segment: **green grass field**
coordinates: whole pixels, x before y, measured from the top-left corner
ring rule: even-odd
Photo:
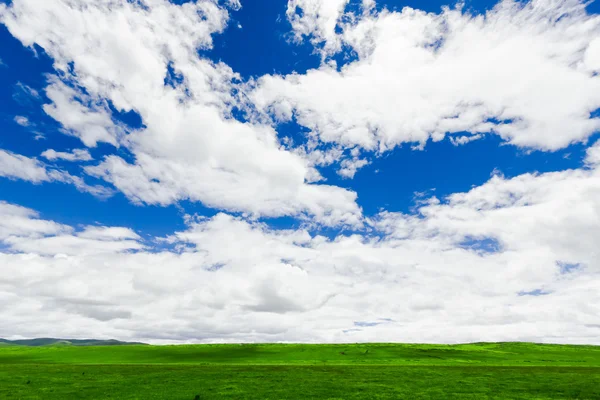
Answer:
[[[214,345],[154,346],[140,345],[79,347],[66,345],[33,347],[6,345],[0,346],[0,399],[291,399],[600,399],[600,347],[588,346],[539,345],[520,343],[494,343],[490,344],[444,345],[370,344],[348,345]]]

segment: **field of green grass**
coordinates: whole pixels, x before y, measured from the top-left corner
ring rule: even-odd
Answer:
[[[149,346],[145,345],[99,346],[80,346],[60,345],[33,347],[10,345],[0,345],[0,399],[333,399],[600,399],[600,347],[587,346],[540,345],[521,343],[487,343],[459,345],[356,344],[350,345],[298,345],[294,344]]]

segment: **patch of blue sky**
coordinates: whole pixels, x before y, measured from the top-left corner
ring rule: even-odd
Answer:
[[[321,172],[327,179],[327,183],[344,187],[351,187],[358,191],[358,201],[367,215],[373,215],[383,208],[389,211],[410,212],[414,204],[414,192],[432,193],[441,200],[451,193],[468,191],[473,187],[487,182],[494,172],[500,172],[507,178],[530,172],[542,173],[577,168],[582,166],[586,148],[585,144],[578,143],[556,152],[526,151],[511,145],[504,145],[504,141],[496,135],[486,135],[481,139],[456,148],[448,139],[438,142],[429,142],[423,150],[414,150],[408,145],[404,145],[371,160],[372,162],[358,171],[352,180],[344,179],[336,174],[335,166],[326,168]]]
[[[475,238],[469,237],[459,243],[459,247],[476,252],[482,254],[491,254],[500,252],[502,249],[502,245],[497,239],[493,238]]]
[[[228,65],[245,79],[254,78],[267,74],[289,74],[293,72],[303,73],[312,68],[317,68],[320,64],[320,57],[315,53],[311,44],[306,41],[300,44],[294,43],[290,24],[286,17],[287,1],[271,2],[267,8],[263,2],[258,1],[242,2],[242,9],[229,11],[231,18],[227,28],[222,34],[214,36],[214,48],[200,52],[215,61],[222,61]]]
[[[526,291],[521,291],[517,294],[520,296],[534,296],[534,297],[547,295],[551,293],[551,292],[541,289],[534,289],[536,290]]]
[[[361,327],[373,327],[382,324],[381,322],[375,322],[359,321],[355,321],[354,324],[354,326]]]
[[[580,263],[571,263],[559,261],[558,263],[557,261],[557,266],[559,267],[561,274],[568,274],[573,273],[579,270],[581,270],[582,266]]]
[[[186,229],[181,208],[174,205],[166,206],[152,205],[138,206],[133,204],[122,194],[117,192],[113,197],[105,200],[100,200],[86,193],[79,192],[74,186],[56,182],[49,182],[38,184],[17,180],[10,180],[2,178],[0,182],[0,192],[2,196],[2,200],[36,210],[40,213],[41,218],[55,221],[73,226],[99,224],[109,226],[123,226],[159,237],[167,235]],[[91,184],[95,182],[85,177],[86,181]]]

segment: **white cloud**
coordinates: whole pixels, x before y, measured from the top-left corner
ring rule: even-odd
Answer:
[[[87,147],[94,147],[99,142],[106,142],[116,146],[118,136],[123,134],[122,129],[113,123],[108,106],[105,102],[99,101],[94,102],[90,96],[84,94],[80,91],[74,89],[56,78],[52,78],[50,83],[46,90],[46,95],[53,103],[44,105],[44,111],[63,125],[65,133],[78,137]]]
[[[326,1],[318,0],[288,0],[287,10],[286,15],[292,26],[296,40],[301,41],[306,37],[311,37],[311,42],[315,45],[323,43],[323,50],[324,55],[339,50],[341,43],[341,39],[336,33],[336,27],[341,16],[349,0],[330,0]]]
[[[227,66],[198,57],[198,50],[212,46],[211,35],[224,30],[228,17],[227,10],[208,0],[175,5],[164,0],[145,1],[145,9],[138,4],[127,2],[105,7],[105,0],[85,0],[86,7],[75,7],[65,0],[51,0],[40,4],[33,0],[17,0],[0,12],[1,20],[24,45],[39,44],[52,58],[62,80],[52,78],[46,92],[52,103],[45,107],[46,112],[63,124],[66,133],[77,136],[89,147],[103,141],[128,149],[136,162],[132,164],[117,156],[109,156],[100,165],[85,167],[88,173],[112,183],[134,202],[165,205],[185,199],[202,202],[208,206],[257,216],[310,215],[327,224],[356,224],[362,212],[355,201],[356,194],[345,189],[323,185],[311,185],[314,170],[303,157],[283,149],[272,126],[255,123],[241,123],[231,117],[232,105],[238,102],[234,93],[239,77]],[[136,130],[115,123],[108,103],[121,112],[134,111],[141,116],[144,127]]]
[[[600,141],[597,141],[594,145],[588,148],[586,152],[586,156],[585,160],[586,164],[591,165],[600,165]]]
[[[323,179],[316,168],[340,162],[339,175],[350,177],[367,162],[364,150],[383,151],[402,143],[441,139],[446,132],[470,132],[453,140],[460,145],[491,129],[516,145],[553,150],[588,137],[598,126],[588,113],[599,106],[597,18],[587,16],[580,2],[539,0],[527,4],[504,2],[485,17],[474,17],[457,10],[435,15],[410,10],[376,13],[370,1],[364,1],[366,12],[362,16],[342,15],[346,1],[291,0],[289,16],[298,38],[308,37],[327,56],[345,44],[356,49],[359,58],[339,71],[329,65],[302,75],[259,79],[252,101],[285,121],[295,115],[300,123],[314,130],[307,144],[285,150],[273,127],[258,122],[242,123],[232,118],[232,106],[238,102],[239,77],[228,66],[197,57],[197,50],[211,47],[211,35],[224,29],[228,13],[214,1],[189,2],[178,6],[163,0],[145,0],[146,10],[131,2],[83,0],[78,8],[66,0],[14,0],[11,6],[0,5],[0,18],[26,46],[41,45],[54,60],[58,75],[48,81],[46,112],[89,148],[103,141],[129,153],[133,162],[112,154],[84,171],[113,184],[135,203],[170,204],[184,198],[247,215],[238,218],[222,213],[210,218],[186,218],[187,228],[168,237],[145,240],[131,228],[99,226],[74,227],[43,219],[33,210],[0,201],[0,303],[2,311],[0,338],[18,333],[23,336],[104,337],[152,341],[317,341],[326,342],[393,341],[435,342],[521,340],[598,344],[600,289],[600,177],[598,144],[588,150],[585,168],[537,175],[528,174],[509,179],[495,174],[486,184],[444,199],[421,199],[414,214],[384,212],[364,222],[354,192],[333,186],[309,184]],[[0,176],[34,182],[64,182],[101,196],[110,192],[33,158],[0,150]],[[292,215],[329,225],[348,223],[358,228],[354,234],[339,234],[332,239],[304,230],[278,230],[254,221],[252,217]],[[48,150],[42,155],[50,160],[89,161],[87,150],[77,149],[70,153]],[[111,110],[139,113],[144,127],[135,129],[116,122]]]
[[[270,113],[280,120],[296,119],[300,124],[311,129],[322,141],[338,143],[348,147],[360,146],[371,151],[384,151],[406,142],[425,143],[428,139],[441,140],[445,134],[466,131],[473,135],[485,132],[494,132],[514,145],[545,150],[555,150],[586,139],[600,128],[600,118],[590,118],[590,113],[600,107],[600,77],[598,71],[600,16],[586,14],[584,3],[579,0],[516,2],[506,0],[484,15],[474,16],[460,9],[434,14],[406,8],[402,12],[372,11],[361,16],[346,15],[349,22],[339,24],[343,32],[335,37],[356,51],[358,58],[338,70],[325,61],[319,69],[286,76],[265,76],[257,80],[251,98],[260,110]],[[318,37],[322,37],[323,24],[306,25]],[[306,1],[314,8],[330,2]]]
[[[478,134],[474,135],[468,136],[465,135],[456,137],[452,136],[450,138],[451,143],[455,146],[459,146],[464,145],[473,141],[481,139],[484,137],[482,134]]]
[[[11,253],[0,254],[0,263],[6,266],[2,279],[4,311],[0,336],[11,335],[15,325],[23,336],[53,335],[75,337],[96,336],[164,342],[263,341],[345,342],[370,341],[455,342],[490,340],[527,340],[549,342],[598,343],[600,268],[597,245],[600,235],[600,177],[598,169],[583,169],[536,175],[525,174],[508,180],[498,176],[466,193],[457,193],[442,202],[432,197],[417,209],[417,214],[383,213],[369,223],[375,231],[339,236],[332,240],[301,230],[278,230],[221,213],[212,218],[188,219],[188,228],[156,242],[165,247],[174,246],[174,251],[145,248],[137,234],[125,228],[87,227],[82,231],[40,219],[33,211],[2,203],[1,240]]]
[[[355,225],[360,223],[360,211],[355,202],[357,194],[332,186],[302,184],[301,171],[279,170],[279,165],[278,155],[284,158],[289,157],[290,153],[279,152],[273,160],[262,159],[264,169],[257,169],[251,164],[244,169],[242,164],[235,174],[235,150],[228,155],[232,164],[224,164],[220,169],[210,165],[196,165],[196,169],[189,169],[187,164],[172,162],[167,159],[153,158],[145,154],[138,154],[137,165],[129,164],[119,157],[109,156],[100,166],[89,166],[84,169],[89,174],[109,181],[135,203],[140,204],[145,203],[166,205],[181,199],[201,201],[208,206],[247,213],[251,216],[310,215],[322,223],[329,225],[344,223]],[[248,159],[240,159],[243,164]]]
[[[48,173],[43,163],[42,163],[36,159],[27,157],[0,149],[0,176],[6,177],[10,179],[20,179],[37,183],[53,180],[52,178]]]
[[[38,213],[30,209],[8,203],[4,201],[0,201],[0,240],[5,240],[11,236],[35,238],[47,235],[55,235],[70,232],[71,228],[67,226],[50,221],[42,220],[38,218]]]
[[[23,116],[16,116],[15,115],[14,120],[18,125],[25,127],[28,127],[30,124],[30,122],[28,118]]]
[[[105,187],[97,185],[93,186],[87,185],[82,178],[70,174],[61,170],[48,168],[44,163],[35,158],[31,158],[0,149],[0,177],[5,177],[9,179],[18,179],[28,181],[37,184],[45,182],[60,182],[74,185],[80,192],[86,192],[98,197],[103,198],[110,197],[113,193],[113,191]]]
[[[341,168],[337,171],[339,175],[345,178],[353,178],[357,171],[361,168],[369,164],[369,161],[365,159],[360,159],[355,157],[355,158],[343,160],[340,164]]]
[[[36,130],[34,130],[36,126],[37,125],[31,122],[27,117],[18,115],[14,117],[15,124],[16,123],[21,126],[27,128],[34,133],[34,137],[36,140],[43,139],[45,138],[44,134]]]
[[[600,204],[595,197],[600,193],[599,169],[571,170],[538,175],[526,174],[510,179],[495,175],[484,185],[474,188],[470,192],[453,194],[443,203],[434,198],[418,209],[419,215],[407,215],[384,212],[375,226],[399,240],[406,238],[418,238],[423,240],[434,237],[447,246],[455,246],[471,242],[494,241],[502,248],[502,253],[508,255],[514,252],[515,262],[526,264],[532,273],[546,260],[551,260],[586,265],[595,271],[600,267],[595,260],[598,252],[594,243],[600,235]],[[530,251],[539,258],[528,258],[525,253]]]
[[[93,159],[87,149],[74,149],[70,152],[58,152],[52,149],[48,149],[40,155],[50,161],[58,160],[75,161],[89,161]]]
[[[78,237],[97,240],[119,240],[124,239],[139,240],[140,236],[129,228],[117,227],[89,226],[82,231],[82,232],[78,234]]]
[[[31,253],[43,255],[78,255],[101,254],[117,254],[124,251],[142,249],[143,245],[133,240],[105,240],[93,238],[91,239],[75,235],[64,235],[60,236],[45,237],[33,239],[28,238],[12,237],[4,240],[4,243],[9,246],[14,251],[26,253]]]
[[[119,227],[87,226],[78,231],[69,226],[51,221],[40,219],[38,213],[33,210],[1,201],[0,203],[0,239],[11,251],[15,252],[56,256],[61,257],[67,255],[85,255],[101,253],[117,254],[122,251],[142,249],[144,246],[139,242],[142,238],[129,228]]]

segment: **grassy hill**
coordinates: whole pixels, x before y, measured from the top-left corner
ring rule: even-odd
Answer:
[[[168,346],[133,345],[111,346],[43,346],[33,347],[14,345],[0,347],[0,399],[59,399],[70,398],[93,399],[194,399],[197,394],[199,399],[344,399],[363,398],[374,399],[417,398],[462,399],[600,399],[600,347],[584,346],[544,345],[523,343],[482,343],[456,345],[371,344],[325,345],[289,344],[194,345]]]

